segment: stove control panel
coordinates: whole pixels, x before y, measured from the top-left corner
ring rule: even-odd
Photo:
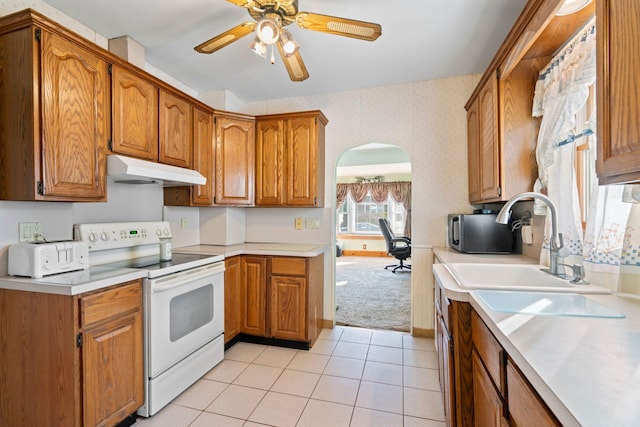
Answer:
[[[171,231],[169,222],[163,221],[157,221],[155,222],[132,222],[110,223],[80,224],[74,225],[74,240],[78,240],[87,243],[90,251],[106,250],[147,245],[158,244],[161,238],[172,238]]]

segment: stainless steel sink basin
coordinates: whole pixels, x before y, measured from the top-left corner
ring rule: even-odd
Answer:
[[[508,291],[486,290],[476,290],[475,295],[487,305],[490,309],[500,312],[534,315],[569,316],[617,318],[623,318],[626,316],[618,311],[610,308],[583,295],[573,293]]]
[[[559,292],[592,293],[612,293],[608,290],[597,286],[586,284],[572,284],[569,280],[558,277],[542,271],[543,266],[530,264],[484,264],[462,263],[447,264],[447,267],[462,288],[469,289],[502,289]]]

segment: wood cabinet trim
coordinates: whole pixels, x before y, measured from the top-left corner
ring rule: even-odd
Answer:
[[[548,426],[562,426],[540,397],[510,358],[507,358],[506,372],[507,376],[507,404],[511,420],[514,425],[527,425],[543,427]]]
[[[85,328],[97,323],[128,314],[140,310],[142,305],[142,289],[140,281],[136,280],[104,290],[97,291],[87,294],[83,294],[78,298],[79,308],[79,327]]]
[[[50,32],[57,34],[82,47],[90,50],[99,55],[109,63],[116,64],[141,77],[151,82],[159,88],[178,93],[189,100],[189,102],[207,110],[214,111],[211,107],[199,100],[179,90],[160,79],[101,47],[94,42],[86,38],[56,22],[37,11],[29,8],[5,16],[0,18],[0,34],[2,34],[35,25]]]
[[[505,353],[503,349],[496,339],[474,310],[471,317],[472,340],[474,347],[480,358],[491,380],[503,397],[506,395],[506,381],[504,369],[505,363]]]

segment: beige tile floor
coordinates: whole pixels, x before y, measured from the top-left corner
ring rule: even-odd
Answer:
[[[239,342],[225,353],[225,360],[213,369],[156,415],[147,419],[140,419],[136,426],[142,427],[161,426],[181,427],[238,426],[336,426],[415,426],[444,427],[443,404],[439,387],[436,355],[433,339],[417,338],[405,333],[344,327],[323,330],[312,350],[305,351]]]

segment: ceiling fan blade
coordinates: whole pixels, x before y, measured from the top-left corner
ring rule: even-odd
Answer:
[[[305,12],[299,12],[296,16],[295,20],[298,26],[304,29],[328,33],[370,41],[374,41],[382,34],[382,30],[379,24],[313,13]]]
[[[299,52],[299,50],[289,56],[286,56],[283,50],[282,44],[280,41],[276,44],[281,57],[289,75],[292,81],[302,81],[306,80],[309,76],[308,72]]]
[[[256,22],[246,22],[238,25],[202,43],[194,48],[197,52],[202,53],[210,54],[245,36],[254,30]]]
[[[238,6],[248,8],[252,5],[253,1],[251,0],[226,0]]]

